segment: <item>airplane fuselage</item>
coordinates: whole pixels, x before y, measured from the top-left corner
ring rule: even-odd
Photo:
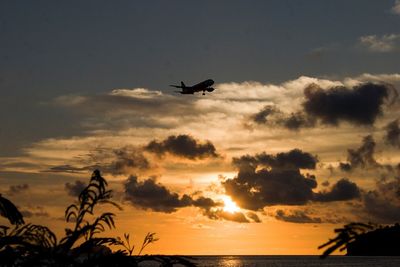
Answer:
[[[214,81],[212,79],[208,79],[204,81],[199,83],[192,86],[186,86],[182,81],[180,86],[176,85],[170,85],[173,87],[182,89],[182,91],[176,91],[182,94],[193,94],[196,92],[203,92],[203,95],[205,95],[205,91],[210,92],[214,91],[214,88],[210,87],[214,84]]]

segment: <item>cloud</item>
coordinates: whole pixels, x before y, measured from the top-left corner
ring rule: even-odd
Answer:
[[[189,135],[180,135],[176,136],[174,135],[168,137],[160,142],[155,140],[152,141],[144,148],[148,151],[156,154],[162,156],[167,153],[180,157],[191,159],[191,160],[207,158],[209,157],[214,158],[219,157],[213,144],[209,141],[202,143],[195,139]]]
[[[224,211],[220,209],[216,209],[218,210],[214,210],[206,211],[204,214],[209,218],[215,220],[221,220],[221,219],[225,220],[232,221],[240,223],[250,223],[250,220],[246,218],[246,216],[241,212],[236,212],[232,213]]]
[[[136,176],[130,176],[124,185],[125,189],[125,195],[126,199],[134,205],[143,209],[147,209],[159,212],[163,212],[168,213],[176,212],[178,208],[186,207],[192,205],[192,198],[186,194],[181,197],[176,193],[172,193],[164,186],[158,183],[156,183],[154,179],[149,179],[139,182]]]
[[[391,10],[394,14],[396,14],[400,15],[400,0],[396,0],[394,5]]]
[[[316,162],[318,161],[316,157],[297,149],[284,153],[279,153],[275,155],[271,155],[264,153],[253,156],[248,155],[233,159],[233,163],[239,170],[237,176],[232,179],[228,179],[222,183],[228,195],[241,207],[252,210],[257,210],[269,205],[302,205],[313,199],[313,193],[312,189],[317,187],[316,178],[312,175],[304,175],[300,173],[300,168],[305,169],[315,169]]]
[[[270,115],[273,115],[280,112],[276,107],[269,105],[266,106],[261,109],[261,110],[252,116],[252,120],[258,124],[266,124]]]
[[[7,191],[7,195],[8,194],[12,195],[21,193],[26,191],[30,188],[28,184],[22,184],[18,185],[13,185],[9,186],[9,190]]]
[[[75,197],[80,195],[80,194],[87,185],[87,184],[79,180],[77,180],[73,183],[65,183],[65,187],[64,187],[68,194],[69,195]]]
[[[308,116],[302,112],[293,112],[290,114],[286,114],[281,111],[275,106],[267,105],[261,109],[261,110],[250,117],[252,121],[253,121],[257,124],[268,124],[272,126],[276,125],[285,127],[290,130],[298,130],[301,128],[306,128],[315,126],[316,121],[313,117]]]
[[[78,173],[83,171],[87,171],[91,169],[88,168],[88,166],[83,167],[79,167],[73,166],[69,164],[64,164],[66,165],[60,165],[51,167],[47,170],[45,170],[45,172],[49,172],[72,173]]]
[[[160,96],[162,96],[162,92],[160,91],[155,91],[149,90],[145,88],[137,88],[133,89],[115,89],[111,91],[110,95],[115,96],[119,96],[135,98],[144,99],[154,98]]]
[[[388,96],[391,88],[383,84],[365,83],[363,84],[354,86],[353,88],[348,88],[343,86],[335,87],[325,90],[314,84],[305,88],[304,93],[306,99],[304,103],[303,102],[304,111],[307,115],[319,120],[325,124],[336,125],[341,121],[345,121],[360,125],[372,125],[376,119],[382,112],[382,108],[384,101]]]
[[[329,191],[325,190],[321,192],[315,194],[314,200],[317,201],[322,202],[345,201],[355,199],[360,197],[361,195],[361,191],[359,187],[358,187],[356,183],[352,182],[345,178],[342,178],[336,183],[331,187]]]
[[[308,116],[302,112],[295,112],[297,113],[292,113],[289,115],[281,119],[279,122],[282,125],[286,128],[290,130],[294,130],[295,131],[300,129],[301,128],[307,128],[314,127],[316,123],[316,121],[314,117]]]
[[[364,73],[355,77],[349,77],[345,78],[343,83],[347,85],[348,86],[352,86],[359,85],[368,82],[370,82],[388,84],[392,84],[392,85],[396,84],[400,82],[400,74],[395,73],[391,74],[378,74]],[[398,93],[397,92],[396,90],[390,90],[390,93],[394,93],[396,96],[389,96],[389,98],[396,99]]]
[[[296,223],[322,223],[322,219],[318,217],[310,217],[307,211],[298,210],[294,210],[289,213],[284,211],[285,210],[277,210],[274,217],[278,220],[287,222]]]
[[[341,179],[328,190],[324,190],[317,193],[313,191],[317,186],[316,176],[309,174],[304,174],[299,170],[304,169],[315,169],[318,161],[317,157],[298,149],[294,149],[288,152],[278,153],[274,155],[263,153],[252,156],[248,155],[233,159],[233,165],[237,167],[239,171],[236,177],[223,181],[222,184],[227,194],[241,207],[251,210],[259,210],[266,206],[283,205],[304,205],[313,202],[322,202],[345,201],[361,197],[361,191],[357,185],[345,178]]]
[[[325,187],[326,187],[330,185],[330,182],[329,181],[325,181],[320,184]]]
[[[382,223],[394,223],[400,221],[400,177],[395,177],[394,179],[388,180],[378,180],[376,188],[364,194],[363,198],[363,202],[365,210],[367,214],[367,219],[371,221]]]
[[[149,179],[139,182],[137,176],[130,176],[124,184],[125,192],[125,199],[135,206],[146,210],[150,210],[158,212],[172,213],[177,211],[177,209],[192,206],[198,207],[205,210],[209,210],[212,206],[213,208],[221,205],[210,198],[202,197],[195,199],[185,193],[181,198],[178,194],[170,191],[162,184],[158,183],[153,179]]]
[[[253,156],[248,155],[242,156],[238,158],[233,158],[232,163],[241,170],[245,170],[250,169],[250,171],[254,171],[259,165],[266,166],[273,168],[288,169],[315,169],[318,158],[310,153],[301,151],[300,149],[294,149],[287,152],[282,152],[275,155],[268,154],[264,152]]]
[[[357,149],[348,149],[347,163],[340,163],[339,167],[343,171],[350,171],[356,168],[373,168],[381,166],[375,159],[374,157],[376,144],[372,136],[373,135],[368,135],[363,138],[361,146]]]
[[[256,213],[252,212],[248,212],[247,211],[246,216],[249,218],[253,221],[257,223],[261,223],[262,222],[258,215]]]
[[[387,34],[380,36],[374,35],[362,36],[359,40],[361,45],[367,48],[369,51],[374,52],[384,53],[393,51],[398,48],[400,41],[400,34]],[[397,3],[395,7],[396,9],[399,8]]]
[[[146,170],[150,169],[151,165],[147,158],[143,154],[142,149],[129,145],[120,148],[112,149],[104,149],[98,148],[91,151],[87,154],[83,156],[79,156],[76,164],[87,163],[82,166],[77,166],[70,164],[59,165],[51,167],[44,172],[78,173],[89,172],[98,169],[105,173],[113,175],[130,174],[139,170]]]
[[[315,127],[318,121],[323,124],[338,126],[339,122],[344,121],[358,125],[373,125],[378,116],[382,114],[382,108],[386,102],[384,100],[393,100],[397,98],[397,93],[393,87],[382,83],[359,83],[351,87],[339,86],[331,87],[324,89],[316,84],[309,84],[304,89],[304,99],[297,111],[289,113],[282,112],[277,106],[268,105],[264,106],[261,110],[250,117],[252,121],[258,124],[265,124],[273,126],[281,126],[290,130],[298,130],[302,128],[306,128]]]
[[[206,210],[208,210],[214,207],[217,207],[222,205],[222,203],[217,202],[210,198],[201,196],[196,199],[192,199],[192,203],[191,204],[196,207]]]
[[[384,138],[386,143],[392,146],[400,148],[400,131],[399,122],[397,119],[393,121],[386,125],[385,129],[386,131],[385,136]]]
[[[105,168],[105,170],[113,174],[122,174],[129,173],[133,169],[140,169],[144,170],[150,168],[150,163],[144,156],[140,150],[132,146],[126,146],[119,149],[113,149],[113,153],[115,157],[114,161]]]
[[[209,219],[216,220],[225,220],[232,221],[240,223],[250,223],[252,222],[257,223],[261,223],[261,220],[256,213],[252,212],[247,212],[245,213],[241,211],[231,212],[226,211],[219,207],[217,206],[223,206],[223,204],[221,203],[214,203],[213,207],[211,205],[205,208],[203,206],[203,214],[209,218]]]
[[[130,176],[125,183],[125,199],[130,202],[133,206],[148,210],[159,212],[170,213],[176,212],[178,209],[188,207],[197,207],[202,211],[203,215],[213,220],[227,220],[242,223],[261,222],[256,213],[247,213],[247,217],[242,211],[232,213],[222,210],[223,203],[219,202],[207,197],[202,196],[195,198],[186,194],[180,196],[176,193],[172,192],[163,185],[157,182],[153,179],[149,179],[139,182],[136,176]]]
[[[27,209],[23,209],[22,208],[21,213],[25,218],[38,217],[50,217],[49,213],[45,211],[43,207],[39,206],[35,206],[37,207],[28,207]]]

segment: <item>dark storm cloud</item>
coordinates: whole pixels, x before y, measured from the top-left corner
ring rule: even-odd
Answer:
[[[79,180],[77,180],[73,183],[65,183],[65,185],[64,189],[67,191],[68,195],[75,197],[79,195],[83,190],[86,186],[86,183],[83,182]]]
[[[18,185],[13,185],[9,186],[9,190],[8,190],[7,194],[13,195],[16,194],[21,193],[28,190],[30,188],[28,184],[22,184]]]
[[[228,179],[222,183],[226,191],[238,205],[244,208],[252,210],[257,210],[269,205],[302,205],[313,199],[313,193],[312,189],[316,188],[317,184],[315,177],[312,175],[304,175],[300,173],[300,169],[314,169],[317,161],[316,157],[310,154],[297,149],[284,153],[279,153],[275,155],[271,155],[264,153],[253,156],[248,155],[233,159],[233,164],[240,170],[234,179]]]
[[[324,191],[317,193],[315,193],[315,197],[314,199],[315,201],[324,202],[343,201],[355,199],[360,197],[361,195],[361,191],[359,187],[353,182],[352,182],[345,178],[341,178],[337,183],[335,183],[329,191]]]
[[[385,137],[385,142],[390,145],[396,147],[400,147],[400,132],[399,121],[397,120],[395,120],[391,122],[385,127],[386,131]]]
[[[203,143],[200,142],[189,135],[179,135],[177,136],[170,136],[164,140],[160,141],[153,140],[144,148],[148,151],[154,153],[162,157],[165,153],[169,153],[173,155],[190,159],[194,160],[197,159],[201,159],[210,157],[213,158],[219,157],[214,146],[211,142],[207,141]]]
[[[305,211],[300,210],[296,210],[289,212],[289,213],[282,210],[277,210],[274,216],[277,220],[294,223],[322,223],[322,219],[318,217],[310,217],[308,213]]]
[[[362,141],[362,145],[357,149],[348,149],[347,163],[340,163],[340,169],[343,171],[350,171],[356,168],[366,168],[379,167],[380,165],[374,158],[376,143],[371,135],[369,135],[364,137]]]
[[[143,209],[147,209],[159,212],[171,213],[176,211],[180,208],[192,206],[198,207],[202,209],[207,210],[213,207],[221,205],[215,202],[211,199],[203,197],[199,197],[198,199],[193,199],[190,195],[185,194],[180,197],[177,193],[172,192],[164,186],[153,179],[149,179],[139,182],[136,176],[130,176],[127,180],[124,186],[126,199],[134,205]]]
[[[306,100],[303,104],[303,107],[306,114],[322,121],[322,123],[336,125],[341,121],[345,121],[361,125],[372,125],[376,119],[382,112],[382,107],[385,101],[389,96],[391,88],[383,84],[366,83],[349,88],[343,86],[335,87],[325,90],[314,84],[305,88],[304,93]]]

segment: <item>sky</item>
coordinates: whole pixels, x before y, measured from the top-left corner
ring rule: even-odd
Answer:
[[[399,120],[400,60],[400,1],[341,1],[302,1],[83,1],[1,1],[0,9],[0,193],[14,202],[23,212],[27,221],[44,224],[54,229],[60,237],[66,225],[63,219],[65,207],[74,201],[94,170],[99,169],[114,192],[114,198],[124,209],[115,211],[117,228],[109,233],[116,235],[131,233],[138,244],[147,232],[156,232],[160,240],[148,248],[148,253],[181,254],[319,254],[318,246],[333,236],[333,229],[354,221],[390,224],[400,221],[400,131]],[[189,95],[176,94],[170,84],[194,84],[210,78],[215,81],[213,93]]]

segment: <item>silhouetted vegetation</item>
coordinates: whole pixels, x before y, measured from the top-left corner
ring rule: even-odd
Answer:
[[[368,223],[369,224],[361,223],[351,223],[346,225],[342,228],[336,229],[333,231],[338,234],[335,238],[331,239],[326,243],[320,246],[319,249],[326,248],[326,249],[320,257],[325,258],[337,250],[342,251],[346,250],[347,251],[346,255],[355,256],[400,256],[400,225],[396,224],[391,226],[385,226]]]
[[[5,198],[0,194],[0,215],[8,219],[11,224],[16,225],[20,225],[24,224],[23,216],[22,215],[11,201]]]
[[[78,202],[68,206],[65,212],[65,220],[74,224],[72,228],[65,228],[65,236],[58,241],[56,235],[47,227],[24,222],[21,214],[12,202],[0,196],[0,215],[7,218],[14,227],[0,225],[0,266],[103,266],[140,266],[140,262],[149,261],[157,263],[161,266],[171,266],[178,264],[185,266],[195,266],[188,257],[152,255],[140,256],[144,249],[150,244],[158,240],[153,232],[147,234],[137,255],[134,255],[135,246],[131,243],[129,234],[124,234],[124,238],[98,236],[108,229],[115,228],[114,218],[116,214],[109,212],[105,212],[98,216],[94,216],[95,212],[95,207],[106,204],[111,205],[118,209],[122,209],[119,205],[111,200],[112,191],[107,189],[107,182],[101,175],[99,171],[95,170],[92,175],[89,183],[79,195]],[[110,250],[111,245],[119,249],[115,251]]]

